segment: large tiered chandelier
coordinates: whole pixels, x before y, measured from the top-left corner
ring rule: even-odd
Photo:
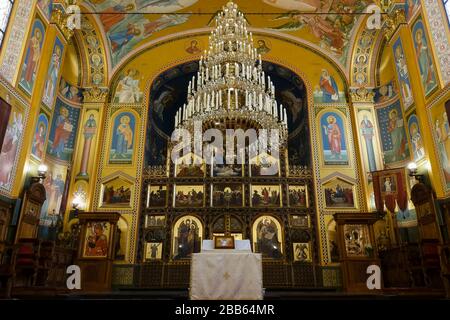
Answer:
[[[187,103],[178,110],[175,117],[175,127],[191,130],[195,121],[202,121],[203,127],[211,127],[225,129],[231,127],[262,129],[279,129],[280,142],[285,142],[287,137],[287,116],[285,108],[277,103],[275,99],[275,89],[270,77],[264,74],[261,57],[254,46],[252,34],[248,32],[246,19],[233,2],[228,2],[215,19],[215,28],[209,36],[209,50],[204,53],[199,62],[199,70],[189,83],[188,90]]]

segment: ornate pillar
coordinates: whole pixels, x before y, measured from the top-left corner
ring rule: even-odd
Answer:
[[[78,204],[77,210],[88,210],[92,207],[94,190],[96,180],[92,178],[97,170],[100,154],[102,125],[103,121],[105,105],[107,100],[109,88],[90,87],[85,89],[83,107],[80,117],[80,125],[78,131],[78,140],[74,151],[73,166],[74,174],[71,180],[67,211],[70,211],[74,203]],[[64,225],[67,230],[69,221],[75,216],[66,214],[67,218]]]
[[[353,114],[355,121],[355,133],[357,144],[359,147],[359,154],[362,165],[361,164],[362,169],[363,185],[365,189],[365,195],[369,210],[375,210],[375,206],[373,194],[373,188],[371,172],[382,169],[383,165],[381,154],[382,154],[381,150],[379,136],[380,138],[374,107],[374,94],[373,90],[363,87],[351,89],[350,94],[352,100],[353,110]]]
[[[433,129],[428,123],[428,116],[425,107],[427,103],[424,90],[421,83],[419,69],[416,59],[416,53],[411,32],[406,21],[405,15],[403,10],[397,10],[386,16],[384,28],[385,35],[388,45],[392,47],[393,53],[393,63],[398,75],[396,80],[400,92],[400,96],[402,104],[406,134],[409,140],[409,134],[407,124],[407,120],[411,115],[416,114],[418,120],[425,153],[425,157],[418,164],[420,173],[428,171],[428,162],[431,167],[431,171],[436,173],[440,172],[438,161],[434,156],[434,145],[431,133]],[[438,195],[442,192],[444,186],[442,185],[438,174],[429,174],[428,176]],[[409,99],[404,97],[409,93]],[[409,83],[405,79],[409,76]],[[409,145],[412,146],[410,141]]]

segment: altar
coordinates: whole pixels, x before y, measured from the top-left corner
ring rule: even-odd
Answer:
[[[213,249],[209,240],[204,240],[202,252],[193,254],[192,256],[190,286],[190,300],[263,300],[262,273],[262,256],[251,252],[249,241],[236,242],[236,249]]]

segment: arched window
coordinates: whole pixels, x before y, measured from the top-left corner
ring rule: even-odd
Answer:
[[[445,8],[446,13],[449,24],[450,24],[450,0],[443,0],[443,4]]]
[[[0,49],[2,44],[4,38],[7,26],[10,16],[11,13],[14,0],[4,0],[0,1]]]

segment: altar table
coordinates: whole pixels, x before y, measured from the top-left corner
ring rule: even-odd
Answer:
[[[262,255],[249,252],[225,249],[192,254],[190,288],[190,299],[195,300],[263,300],[262,275]]]

